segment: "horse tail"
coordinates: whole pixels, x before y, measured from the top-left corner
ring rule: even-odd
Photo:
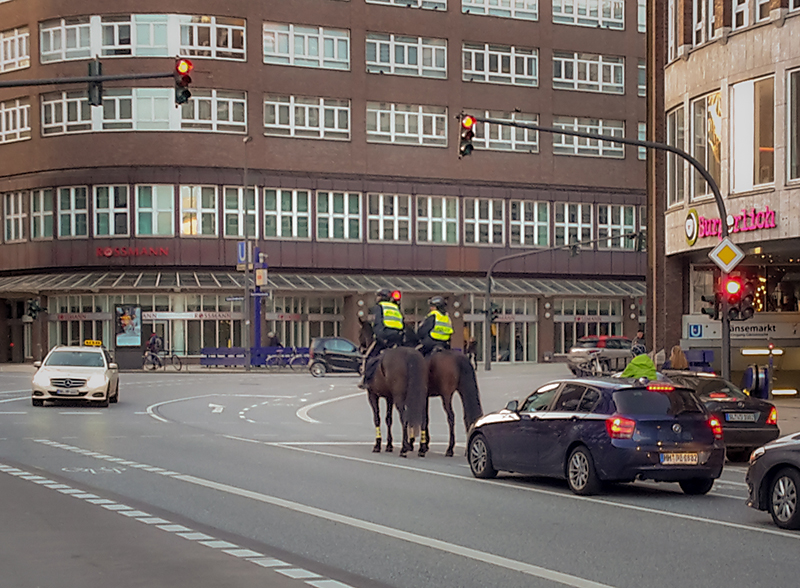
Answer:
[[[476,375],[468,357],[462,354],[457,354],[456,359],[459,371],[458,390],[462,400],[464,411],[464,418],[466,427],[468,428],[483,415]]]
[[[427,398],[427,390],[428,368],[424,358],[420,353],[414,350],[410,350],[406,355],[407,378],[406,376],[406,394],[405,398],[406,408],[406,416],[407,426],[414,428],[422,426],[426,410]]]

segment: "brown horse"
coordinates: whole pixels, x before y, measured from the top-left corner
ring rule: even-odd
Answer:
[[[387,439],[386,452],[392,452],[392,408],[397,407],[402,426],[403,438],[400,456],[405,458],[408,451],[412,450],[415,434],[408,431],[420,431],[425,417],[427,402],[427,382],[425,377],[425,360],[416,349],[405,347],[397,347],[383,352],[379,366],[367,389],[369,403],[373,410],[374,422],[376,429],[376,439],[373,452],[380,452],[381,440],[379,398],[385,398],[387,405],[386,423],[387,427]]]

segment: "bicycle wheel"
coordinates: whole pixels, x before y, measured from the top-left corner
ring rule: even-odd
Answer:
[[[155,371],[158,367],[158,363],[154,355],[150,353],[147,353],[144,358],[143,369],[147,371]]]
[[[177,371],[181,371],[182,367],[182,363],[181,358],[173,354],[170,358],[171,363],[173,368]]]
[[[296,371],[303,371],[307,368],[309,360],[309,356],[305,354],[301,354],[295,356],[291,359],[289,364],[292,369]]]

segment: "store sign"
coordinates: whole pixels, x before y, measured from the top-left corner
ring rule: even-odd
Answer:
[[[236,313],[221,311],[169,312],[165,311],[150,311],[142,313],[144,321],[160,320],[230,320],[236,318],[240,318],[240,313]]]
[[[800,338],[800,321],[791,321],[765,320],[761,322],[758,316],[748,321],[736,322],[731,322],[731,337],[738,339],[754,339],[758,340],[777,339],[793,339]],[[721,339],[721,325],[719,321],[707,321],[695,315],[688,315],[684,317],[684,337],[689,340],[716,339]]]
[[[81,321],[104,320],[109,320],[112,318],[112,314],[107,312],[88,312],[84,313],[62,313],[49,315],[49,320],[54,322],[71,321]]]
[[[728,216],[729,224],[728,228],[730,234],[758,230],[776,228],[775,212],[766,206],[764,210],[752,209],[742,209],[741,214]],[[722,238],[722,221],[718,218],[706,218],[699,215],[695,209],[689,209],[685,223],[685,234],[687,242],[690,246],[695,244],[697,240],[709,237],[715,237]]]
[[[169,247],[163,247],[99,247],[96,251],[97,257],[104,257],[108,258],[115,257],[165,257],[169,255]]]

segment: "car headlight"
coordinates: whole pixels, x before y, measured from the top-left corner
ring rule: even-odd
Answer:
[[[760,457],[764,455],[766,451],[765,447],[759,447],[752,452],[749,460],[749,464],[751,465],[757,461]]]
[[[90,387],[100,387],[105,385],[107,381],[105,374],[97,374],[91,376],[86,384]]]
[[[33,384],[37,386],[43,387],[47,387],[49,384],[49,378],[44,374],[37,372],[33,377]]]

